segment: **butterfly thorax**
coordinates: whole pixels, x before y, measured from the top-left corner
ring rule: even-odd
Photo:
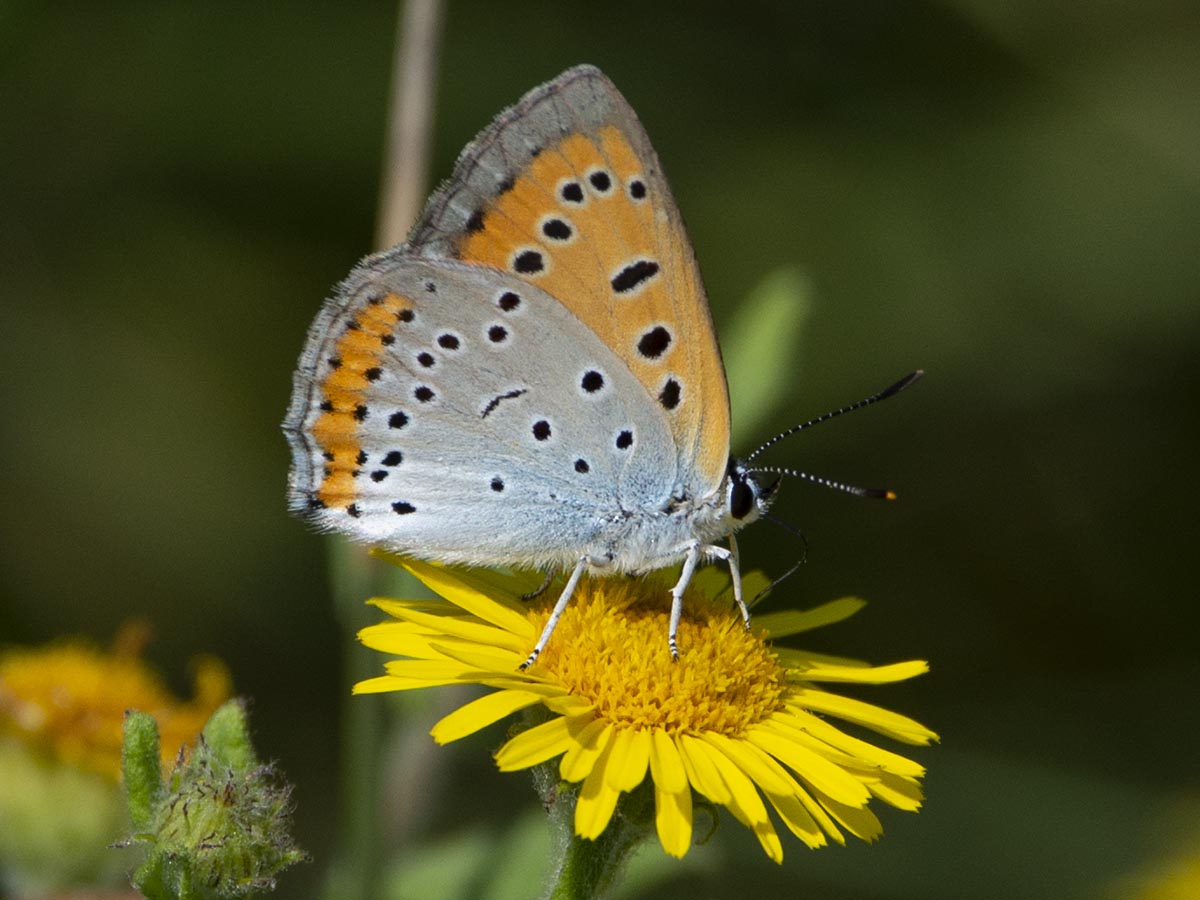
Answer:
[[[725,478],[716,490],[703,497],[691,497],[685,492],[673,498],[662,508],[649,512],[643,510],[626,514],[621,522],[614,522],[612,531],[601,544],[588,551],[594,572],[640,574],[677,563],[697,543],[704,546],[716,544],[757,519],[766,511],[773,497],[773,487],[763,488],[740,462],[731,458]]]

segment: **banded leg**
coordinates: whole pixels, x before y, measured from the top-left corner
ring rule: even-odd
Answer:
[[[675,586],[671,589],[672,603],[669,624],[668,640],[669,648],[672,658],[677,661],[679,657],[677,642],[677,632],[682,613],[682,597],[693,576],[704,547],[697,541],[688,546],[680,576]]]
[[[669,648],[673,659],[678,660],[677,632],[682,613],[682,598],[702,557],[709,556],[726,562],[730,569],[734,600],[742,616],[745,628],[749,630],[751,626],[750,612],[744,601],[742,584],[736,544],[730,549],[716,545],[702,545],[697,542],[688,547],[679,579],[671,591],[672,601],[668,639]]]
[[[750,631],[750,609],[746,604],[742,591],[742,558],[738,551],[737,539],[731,534],[729,538],[729,556],[725,559],[729,564],[729,576],[733,583],[733,601],[742,612],[742,621],[746,623],[746,630]]]
[[[589,563],[589,557],[584,556],[579,559],[555,605],[545,626],[535,646],[527,659],[519,666],[519,670],[523,671],[529,668],[536,660],[547,644],[572,595],[585,569]]]
[[[544,579],[540,586],[532,591],[521,595],[520,598],[523,601],[530,601],[540,596],[548,589],[554,578],[554,572],[551,570],[545,573]]]

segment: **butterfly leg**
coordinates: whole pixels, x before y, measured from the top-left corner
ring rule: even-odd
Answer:
[[[589,557],[584,556],[579,559],[555,605],[537,642],[529,656],[518,668],[522,671],[528,669],[536,660],[547,644],[573,593],[579,580],[590,561]]]
[[[542,595],[549,587],[554,577],[554,571],[547,571],[544,580],[538,588],[519,596],[522,601],[530,601]]]
[[[744,601],[736,544],[730,549],[716,545],[704,545],[697,542],[688,546],[680,577],[671,591],[672,599],[668,638],[669,648],[673,659],[678,660],[677,632],[682,613],[682,603],[683,595],[687,588],[702,557],[709,556],[726,562],[730,569],[734,600],[740,611],[746,628],[749,629],[751,621],[748,608]]]
[[[740,610],[745,626],[749,630],[751,621],[749,610],[743,599],[743,593],[736,545],[731,549],[715,545],[699,546],[699,550],[705,554],[725,562],[729,566],[735,603]]]
[[[730,570],[735,603],[741,612],[746,629],[749,630],[751,626],[750,612],[744,600],[742,581],[740,573],[740,556],[738,547],[735,537],[731,534],[729,538],[729,556],[727,560]]]
[[[682,613],[682,605],[683,595],[692,578],[704,547],[697,541],[688,546],[680,576],[675,586],[671,589],[672,603],[669,624],[668,640],[669,648],[672,658],[677,661],[679,657],[677,642],[677,632]]]

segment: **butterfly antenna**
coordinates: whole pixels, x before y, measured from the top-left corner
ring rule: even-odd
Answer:
[[[754,473],[767,473],[794,477],[828,488],[856,496],[862,497],[894,500],[897,495],[892,490],[876,488],[868,488],[840,482],[827,478],[800,471],[777,467],[756,467],[745,470]]]
[[[863,399],[790,428],[778,434],[767,441],[744,459],[747,464],[769,447],[792,435],[828,420],[887,399],[899,393],[920,379],[924,375],[924,370],[916,370],[885,389]],[[780,471],[780,474],[790,474],[833,488],[864,496],[877,495],[859,488],[854,488],[803,474],[778,470],[752,470],[756,471]],[[880,496],[884,496],[889,492],[883,492]]]
[[[755,606],[773,591],[777,586],[790,577],[807,561],[808,541],[805,535],[799,529],[787,522],[769,513],[763,513],[764,518],[796,537],[801,541],[803,549],[800,558],[784,573],[772,581],[757,594],[750,602],[751,607]]]

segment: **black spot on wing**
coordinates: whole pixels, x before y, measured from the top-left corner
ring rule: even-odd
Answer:
[[[640,259],[626,266],[611,279],[611,288],[618,294],[627,294],[633,291],[655,276],[660,270],[659,264],[652,260]]]
[[[526,389],[515,389],[501,395],[496,396],[489,401],[481,412],[481,418],[487,418],[503,401],[519,397],[527,392]]]

